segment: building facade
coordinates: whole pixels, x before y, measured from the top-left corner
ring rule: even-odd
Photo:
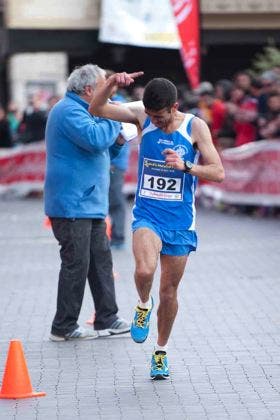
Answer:
[[[10,98],[18,101],[21,106],[25,106],[26,97],[37,89],[45,90],[47,94],[53,93],[60,94],[64,88],[63,82],[69,72],[74,66],[93,61],[106,68],[111,68],[117,71],[125,69],[129,71],[137,69],[144,70],[147,79],[156,75],[171,77],[179,82],[187,81],[181,64],[179,52],[175,50],[136,47],[123,45],[104,44],[98,41],[98,34],[101,0],[49,0],[46,4],[45,0],[0,0],[0,101],[6,103]],[[202,80],[214,81],[220,78],[230,77],[238,70],[247,68],[255,54],[271,41],[278,45],[280,44],[280,0],[201,0],[201,22]]]

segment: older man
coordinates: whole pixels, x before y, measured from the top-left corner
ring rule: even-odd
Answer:
[[[97,80],[105,79],[105,71],[96,65],[88,64],[73,70],[68,79],[66,96],[54,105],[48,117],[46,132],[47,159],[45,189],[45,212],[50,218],[54,235],[60,246],[61,266],[59,276],[57,303],[57,309],[52,325],[50,340],[59,341],[78,339],[94,339],[101,335],[121,334],[129,331],[128,323],[117,316],[118,308],[116,303],[112,269],[112,258],[109,244],[106,234],[105,218],[108,212],[108,198],[110,158],[118,154],[124,142],[120,135],[120,123],[103,118],[93,117],[88,111],[88,107],[93,97]],[[96,312],[93,331],[80,327],[77,322],[83,300],[85,285],[87,277],[93,298]]]

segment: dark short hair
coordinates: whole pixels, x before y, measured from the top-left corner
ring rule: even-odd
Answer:
[[[164,78],[154,78],[147,84],[145,88],[143,97],[143,101],[145,108],[151,110],[158,111],[165,108],[171,108],[177,100],[177,89],[175,85],[169,80]]]

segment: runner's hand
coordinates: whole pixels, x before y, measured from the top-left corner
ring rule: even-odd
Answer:
[[[162,153],[165,157],[165,161],[166,165],[172,168],[180,170],[184,170],[185,166],[184,167],[184,162],[179,156],[173,149],[164,149]]]

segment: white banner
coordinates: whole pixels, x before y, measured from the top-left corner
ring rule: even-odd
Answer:
[[[169,0],[103,0],[101,8],[100,25],[99,40],[103,42],[148,47],[177,49],[181,47],[174,18]]]

